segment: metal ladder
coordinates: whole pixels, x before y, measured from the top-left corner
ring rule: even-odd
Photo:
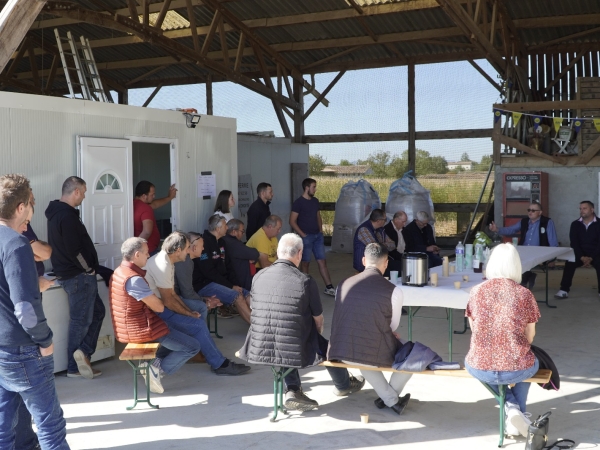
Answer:
[[[57,45],[60,55],[71,98],[78,98],[77,95],[81,95],[82,99],[105,102],[112,102],[110,96],[105,92],[88,39],[83,36],[80,37],[80,43],[75,42],[70,31],[67,33],[67,37],[61,37],[57,29],[54,29]],[[74,71],[77,75],[78,82],[75,82],[72,78]],[[62,47],[68,43],[68,50]],[[77,86],[80,88],[80,92],[76,92]]]

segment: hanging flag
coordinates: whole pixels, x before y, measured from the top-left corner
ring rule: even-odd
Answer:
[[[534,127],[534,131],[539,133],[540,132],[542,131],[542,117],[540,116],[535,116],[534,114],[533,119]]]
[[[500,110],[498,109],[493,109],[494,117],[494,123],[497,123],[501,116],[502,115]]]
[[[554,117],[553,119],[554,129],[555,127],[555,131],[557,134],[560,127],[561,127],[563,122],[563,118],[561,117]]]
[[[600,118],[594,118],[593,121],[595,127],[598,132],[600,132]]]
[[[523,114],[522,113],[514,112],[512,114],[514,126],[516,127],[520,120]]]
[[[580,133],[579,132],[583,123],[582,119],[576,118],[573,123],[573,127],[576,133]]]

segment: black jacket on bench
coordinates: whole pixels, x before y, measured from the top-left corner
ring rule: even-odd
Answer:
[[[559,390],[560,386],[560,379],[558,371],[553,361],[547,353],[542,349],[536,346],[531,345],[531,350],[538,360],[539,362],[539,369],[548,369],[552,371],[552,374],[549,382],[545,384],[538,383],[541,387],[547,390]]]

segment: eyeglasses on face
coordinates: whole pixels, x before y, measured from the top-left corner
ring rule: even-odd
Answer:
[[[541,212],[541,210],[533,209],[527,209],[528,212]]]

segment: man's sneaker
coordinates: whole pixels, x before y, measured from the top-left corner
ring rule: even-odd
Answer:
[[[399,402],[405,405],[406,406],[411,398],[411,394],[407,393],[405,396],[399,397]],[[382,409],[386,407],[386,406],[384,402],[381,398],[377,398],[374,402],[375,406],[379,409]]]
[[[527,437],[529,426],[531,422],[529,418],[530,414],[528,413],[522,413],[517,407],[513,407],[508,409],[507,414],[507,423],[516,429],[521,436]],[[514,430],[512,427],[511,429],[513,432]],[[507,431],[508,434],[508,428]]]
[[[160,394],[164,393],[164,389],[162,385],[161,380],[160,370],[157,368],[144,362],[139,365],[140,368],[146,367],[148,370],[142,370],[141,373],[146,383],[149,384],[151,392]],[[149,376],[147,378],[147,371]]]
[[[318,408],[318,403],[314,400],[311,399],[304,394],[301,388],[299,390],[295,391],[290,390],[285,393],[285,398],[284,407],[289,410],[307,411],[312,410]]]
[[[350,394],[354,392],[360,391],[363,387],[365,383],[365,379],[361,376],[354,377],[353,375],[349,375],[349,386],[347,389],[339,390],[336,386],[333,391],[336,396],[345,396]]]
[[[532,290],[535,284],[536,278],[537,278],[537,274],[533,273],[531,273],[528,280],[528,286],[527,286],[529,290]]]
[[[518,429],[508,420],[508,416],[505,416],[505,435],[508,436],[520,436],[520,433]]]
[[[77,365],[79,374],[84,378],[89,379],[94,379],[94,373],[88,358],[82,351],[78,349],[73,353],[73,357]]]
[[[70,373],[68,372],[66,376],[70,378],[81,378],[82,376],[80,372]],[[102,375],[102,371],[101,371],[98,369],[93,369],[93,377],[95,378],[101,375]]]
[[[561,299],[563,299],[568,298],[568,293],[562,290],[559,290],[554,296],[554,298]]]
[[[224,305],[218,308],[217,313],[218,317],[222,319],[229,319],[233,318],[233,315],[229,312],[228,308]]]
[[[331,296],[335,296],[336,291],[335,288],[327,288],[327,286],[324,290],[324,294]]]
[[[218,375],[231,376],[243,375],[251,370],[251,367],[247,366],[243,364],[239,364],[229,361],[228,367],[215,369],[214,368],[213,372]]]

